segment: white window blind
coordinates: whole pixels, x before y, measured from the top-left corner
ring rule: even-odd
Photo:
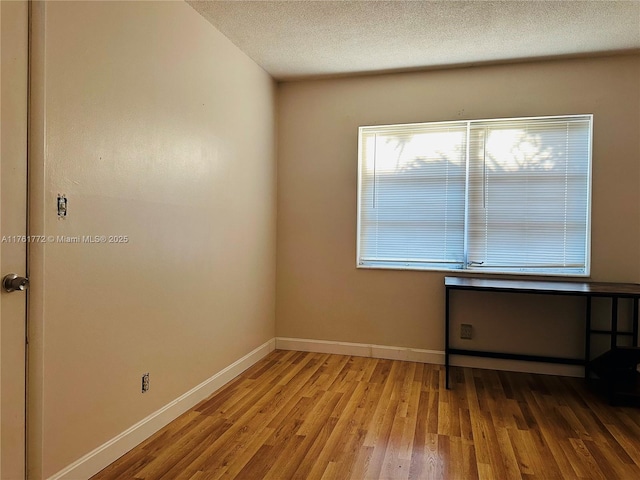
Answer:
[[[453,123],[361,129],[360,202],[360,265],[402,265],[414,267],[427,266],[462,266],[464,262],[464,221],[467,127],[465,123]]]
[[[359,163],[358,265],[362,267],[471,270],[493,272],[587,275],[589,268],[591,130],[592,116],[577,116],[469,121],[366,127],[360,127]]]

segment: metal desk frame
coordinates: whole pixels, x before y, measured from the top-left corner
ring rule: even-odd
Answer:
[[[616,349],[618,336],[632,336],[632,347],[638,347],[638,301],[640,297],[640,284],[583,282],[565,282],[526,280],[504,280],[488,278],[445,277],[445,362],[446,388],[449,389],[450,366],[450,355],[459,355],[574,365],[584,365],[586,379],[590,377],[591,345],[591,334],[603,334],[611,336],[611,349]],[[585,345],[584,358],[570,358],[475,350],[452,348],[450,344],[450,293],[454,290],[481,291],[508,293],[520,293],[546,295],[578,296],[586,298]],[[591,325],[591,304],[594,297],[611,298],[611,330],[592,330]],[[621,298],[633,300],[632,332],[618,332],[618,302]]]

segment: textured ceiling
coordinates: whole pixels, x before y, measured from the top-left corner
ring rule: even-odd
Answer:
[[[457,1],[453,0],[417,1],[404,0],[392,1],[224,1],[187,1],[212,24],[275,78],[281,80],[320,76],[417,69],[562,56],[569,56],[640,49],[640,0],[625,1],[621,0],[603,1],[578,0],[544,1]]]

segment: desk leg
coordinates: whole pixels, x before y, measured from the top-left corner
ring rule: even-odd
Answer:
[[[450,346],[449,344],[450,340],[449,336],[450,322],[449,302],[450,298],[450,293],[449,288],[445,287],[445,383],[446,389],[449,389],[449,372],[450,366],[449,361],[449,352]]]
[[[615,350],[617,348],[618,326],[618,297],[612,297],[611,324],[611,350]],[[614,379],[612,375],[611,375],[606,379],[608,394],[609,405],[614,405]]]
[[[585,361],[584,370],[584,375],[586,380],[589,380],[590,376],[591,345],[591,322],[592,300],[592,296],[587,296],[586,313],[586,320],[585,343],[585,352],[584,357]]]
[[[618,297],[612,297],[612,301],[611,324],[611,349],[615,349],[617,346],[618,319]]]
[[[633,298],[633,330],[632,328],[633,333],[632,346],[637,348],[638,344],[639,324],[638,320],[639,298]]]

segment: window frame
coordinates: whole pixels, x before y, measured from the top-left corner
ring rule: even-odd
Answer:
[[[590,277],[591,261],[591,247],[593,160],[593,114],[560,114],[556,115],[517,117],[506,117],[441,121],[371,125],[359,126],[358,133],[357,209],[356,260],[356,269],[427,271],[470,274],[557,277],[566,277],[585,278]],[[547,120],[556,119],[560,120],[581,119],[588,120],[586,183],[586,217],[585,240],[585,258],[584,273],[562,272],[555,272],[547,271],[543,272],[507,270],[484,270],[476,268],[469,268],[470,263],[467,255],[469,238],[469,205],[470,163],[470,138],[471,124],[487,122],[503,122],[520,120],[527,121]],[[463,263],[463,268],[447,268],[440,265],[432,266],[424,263],[408,264],[362,264],[360,261],[363,211],[362,213],[364,155],[363,142],[363,133],[377,129],[390,129],[415,128],[422,125],[426,126],[456,124],[467,123],[467,130],[465,167],[466,173],[464,199],[465,206],[464,217],[464,236],[463,240],[465,259]]]

